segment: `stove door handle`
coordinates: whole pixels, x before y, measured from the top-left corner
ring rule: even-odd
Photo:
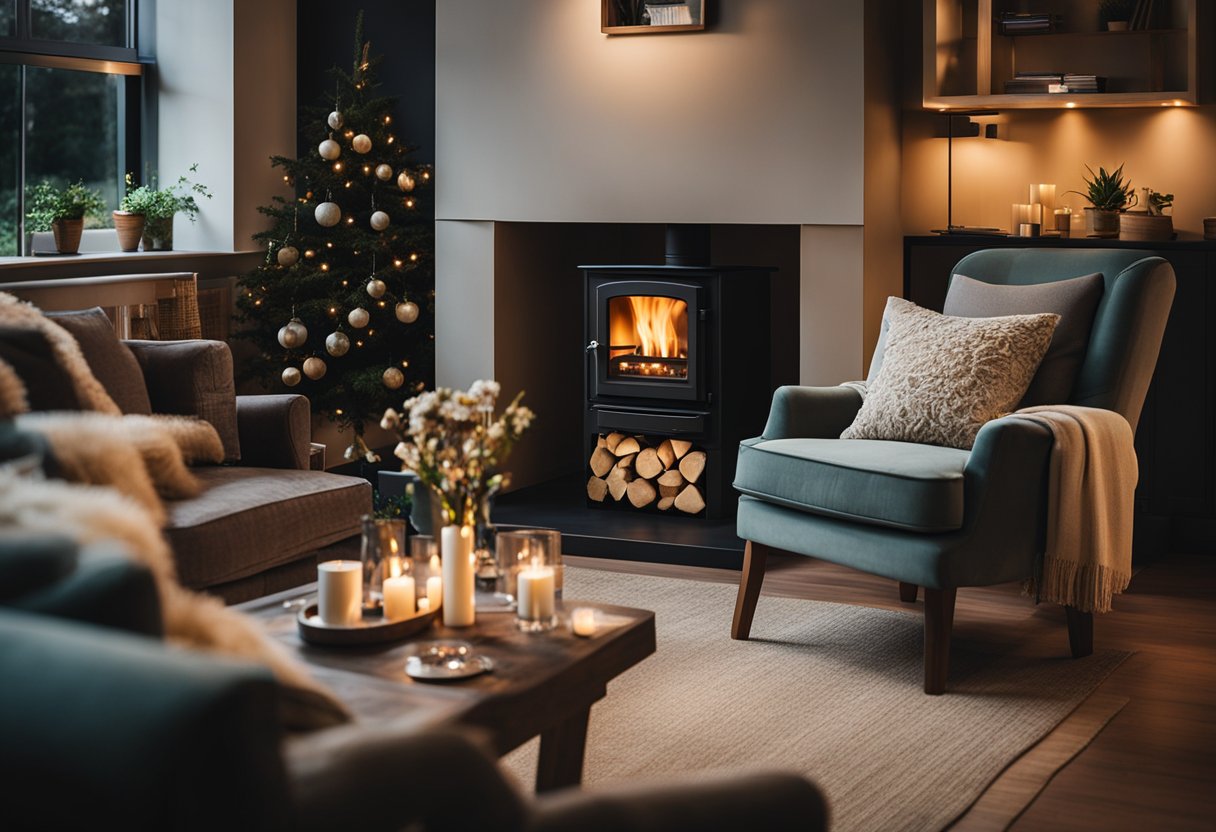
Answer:
[[[585,352],[589,353],[598,350],[599,346],[600,346],[597,340],[592,340],[585,348]]]

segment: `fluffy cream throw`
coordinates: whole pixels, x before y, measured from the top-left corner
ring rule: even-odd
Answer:
[[[247,659],[267,666],[284,687],[282,722],[287,730],[313,730],[349,721],[349,711],[248,617],[224,606],[220,600],[187,590],[177,583],[171,551],[149,513],[140,504],[111,488],[29,479],[0,467],[0,526],[70,536],[83,545],[103,540],[116,541],[138,562],[147,567],[154,575],[161,603],[166,638],[171,645]]]
[[[1122,415],[1108,410],[1067,405],[1027,407],[1010,416],[1047,426],[1055,438],[1049,465],[1047,537],[1041,576],[1027,584],[1027,591],[1044,600],[1071,606],[1083,612],[1109,612],[1113,596],[1124,591],[1130,582],[1134,494],[1138,473],[1132,430]]]

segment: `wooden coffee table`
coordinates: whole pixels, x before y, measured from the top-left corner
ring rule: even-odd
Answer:
[[[514,612],[479,612],[475,626],[456,630],[437,625],[411,640],[374,647],[316,647],[301,642],[296,629],[297,600],[315,597],[315,583],[237,606],[261,621],[267,630],[309,666],[317,679],[334,691],[361,721],[395,720],[412,722],[419,728],[455,724],[481,729],[501,756],[538,735],[541,741],[536,781],[537,792],[578,784],[581,779],[590,706],[605,696],[607,683],[655,651],[654,613],[648,611],[583,602],[564,602],[567,611],[577,606],[597,608],[600,620],[611,622],[590,638],[574,637],[564,616],[554,632],[528,635],[517,630]],[[403,672],[409,644],[431,639],[463,639],[494,661],[494,671],[467,679],[441,682],[416,682]]]

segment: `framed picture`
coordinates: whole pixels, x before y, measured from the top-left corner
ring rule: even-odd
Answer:
[[[601,31],[608,35],[629,34],[652,34],[678,32],[700,31],[706,29],[706,0],[602,0]]]

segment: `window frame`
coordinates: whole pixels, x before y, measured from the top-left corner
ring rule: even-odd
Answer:
[[[155,18],[155,0],[126,0],[125,47],[32,38],[30,0],[15,0],[15,37],[0,36],[0,63],[19,66],[20,99],[19,112],[25,114],[27,106],[27,71],[29,67],[51,68],[120,76],[118,136],[120,178],[128,171],[134,172],[137,181],[145,164],[154,160],[155,134],[154,121],[144,117],[148,113],[155,113],[153,86],[149,81],[154,61],[141,47],[152,45],[152,37],[140,33],[141,16],[151,25]],[[28,256],[25,226],[26,166],[27,129],[24,114],[19,129],[18,166],[16,188],[18,251],[20,256]]]

